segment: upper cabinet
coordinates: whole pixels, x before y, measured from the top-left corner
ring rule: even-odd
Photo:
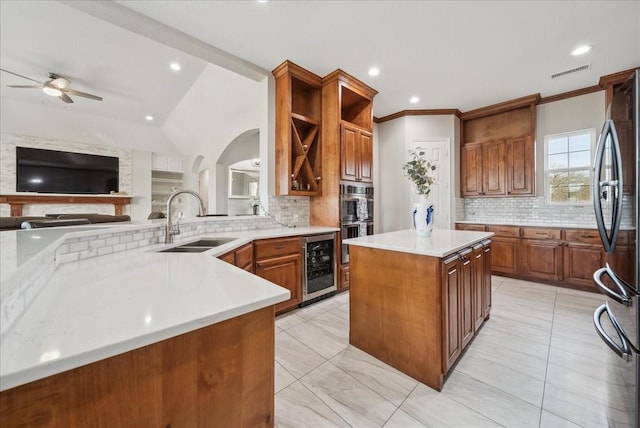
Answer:
[[[541,97],[537,94],[530,96],[468,112],[462,115],[461,180],[461,193],[464,197],[534,196],[535,191],[535,152],[536,104]]]
[[[175,157],[154,153],[152,153],[152,171],[163,171],[180,173],[184,173],[183,161],[180,157]]]
[[[321,133],[322,111],[322,78],[288,61],[286,61],[272,71],[276,81],[276,173],[275,177],[276,195],[299,195],[316,196],[322,194],[322,142]]]
[[[341,180],[368,182],[372,182],[373,144],[373,138],[372,133],[343,121],[341,128]]]

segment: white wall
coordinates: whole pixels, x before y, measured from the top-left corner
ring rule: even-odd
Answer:
[[[544,136],[547,135],[567,132],[586,129],[595,128],[597,137],[599,137],[605,118],[605,91],[599,91],[593,93],[570,98],[537,106],[536,153],[536,195],[544,195]]]
[[[412,203],[409,192],[410,182],[404,175],[402,168],[407,155],[407,148],[412,141],[422,139],[429,140],[443,138],[450,140],[450,172],[449,181],[457,184],[458,176],[456,163],[459,131],[459,121],[454,115],[426,115],[424,116],[406,116],[386,122],[377,125],[377,142],[378,152],[375,161],[378,171],[375,176],[376,194],[377,213],[376,222],[378,232],[386,232],[410,228]],[[452,196],[450,210],[452,220],[455,212],[454,199]]]

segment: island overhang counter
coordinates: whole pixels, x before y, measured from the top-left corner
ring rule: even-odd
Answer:
[[[364,351],[438,391],[442,389],[446,375],[485,320],[489,319],[491,304],[491,233],[435,229],[430,237],[418,237],[413,230],[404,230],[344,240],[343,243],[350,245],[350,344]]]

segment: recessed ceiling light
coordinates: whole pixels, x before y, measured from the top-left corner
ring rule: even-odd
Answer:
[[[379,75],[380,71],[377,67],[371,67],[368,72],[369,75],[371,76],[375,76]]]
[[[145,118],[148,121],[153,121],[154,119],[154,117],[150,115],[146,115]]]
[[[174,62],[170,64],[170,68],[175,71],[180,71],[181,69],[181,65],[179,63],[175,62]]]
[[[266,3],[270,0],[255,0],[259,3]]]
[[[413,97],[409,99],[410,103],[414,104],[419,102],[420,100],[420,98],[416,96]]]
[[[591,50],[591,46],[587,45],[581,45],[577,47],[571,52],[571,55],[576,56],[582,55],[590,51]]]

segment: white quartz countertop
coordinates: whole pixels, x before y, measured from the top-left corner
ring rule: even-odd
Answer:
[[[343,240],[343,243],[351,245],[394,251],[437,257],[441,258],[470,246],[481,241],[488,239],[495,234],[488,232],[464,231],[444,229],[434,229],[430,237],[418,237],[413,229],[403,230]]]
[[[4,390],[125,352],[284,301],[289,298],[290,291],[222,261],[215,257],[256,239],[324,233],[339,230],[331,227],[298,227],[211,233],[192,238],[234,237],[234,241],[202,253],[160,253],[156,251],[184,243],[170,245],[158,244],[63,264],[58,267],[42,289],[2,338],[0,344],[0,390]],[[128,230],[136,225],[122,226]]]

